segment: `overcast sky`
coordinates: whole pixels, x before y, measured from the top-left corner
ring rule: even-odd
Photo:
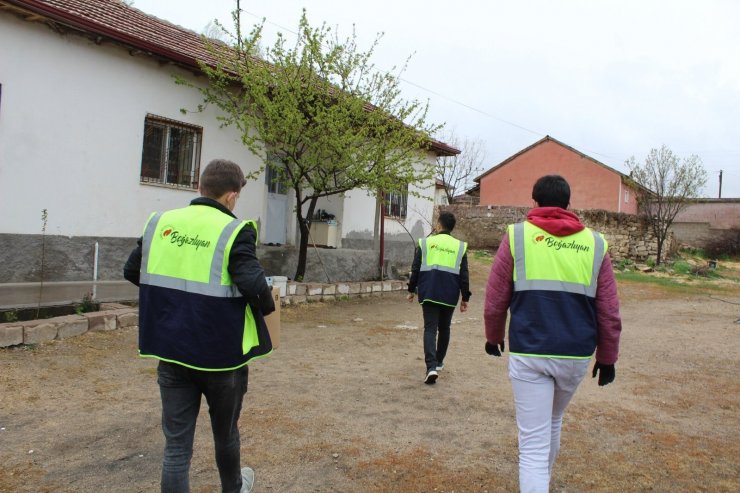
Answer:
[[[679,156],[699,155],[709,175],[704,195],[717,198],[719,191],[719,171],[723,169],[722,198],[740,196],[740,0],[460,0],[456,2],[437,0],[383,0],[338,2],[334,0],[241,0],[242,22],[249,27],[265,18],[265,45],[272,45],[275,32],[295,33],[303,6],[312,25],[328,24],[346,38],[354,24],[363,52],[367,49],[377,33],[384,33],[373,61],[385,71],[413,56],[403,77],[404,98],[429,100],[432,121],[445,124],[460,137],[482,141],[486,154],[484,169],[488,169],[548,134],[618,171],[629,172],[623,164],[633,154],[641,163],[651,149],[665,144]],[[236,0],[134,0],[133,7],[200,33],[213,18],[229,26]]]

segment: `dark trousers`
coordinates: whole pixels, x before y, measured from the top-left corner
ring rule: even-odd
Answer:
[[[439,365],[442,364],[448,349],[450,337],[450,326],[455,307],[451,307],[429,302],[424,302],[422,306],[424,322],[424,350],[426,367],[427,371],[434,369]]]
[[[238,424],[243,398],[247,391],[248,381],[248,366],[232,371],[199,371],[175,364],[160,361],[157,371],[162,403],[162,427],[165,438],[165,446],[160,490],[164,493],[189,492],[189,471],[193,450],[194,434],[203,394],[208,404],[215,447],[215,455],[223,493],[239,492],[241,488],[240,439]]]

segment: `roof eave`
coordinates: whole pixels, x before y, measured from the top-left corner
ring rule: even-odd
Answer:
[[[9,4],[21,10],[40,15],[50,20],[92,35],[101,36],[134,49],[164,58],[174,63],[193,69],[200,69],[196,58],[166,48],[126,34],[89,20],[49,4],[36,0],[1,0],[0,4]]]

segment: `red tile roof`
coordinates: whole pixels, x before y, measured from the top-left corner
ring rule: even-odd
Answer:
[[[39,15],[51,21],[91,34],[119,42],[128,46],[172,61],[190,67],[198,68],[196,60],[208,61],[212,59],[202,40],[201,35],[189,30],[145,13],[118,0],[0,0],[0,5],[5,4],[14,6],[24,11]]]
[[[126,46],[167,60],[186,67],[198,69],[197,61],[214,62],[213,58],[206,47],[201,35],[192,31],[147,14],[118,0],[0,0],[0,9],[9,8],[30,17],[29,13],[41,16],[44,20],[78,30],[91,37],[112,40]],[[437,140],[430,139],[430,148],[439,155],[455,155],[461,152],[457,149]]]
[[[474,182],[480,183],[480,180],[489,174],[512,162],[515,158],[548,141],[553,142],[575,153],[599,166],[604,168],[613,173],[617,174],[624,180],[628,177],[622,173],[568,145],[548,135],[545,136],[545,137],[507,158],[500,163],[487,170],[480,175],[474,178]]]

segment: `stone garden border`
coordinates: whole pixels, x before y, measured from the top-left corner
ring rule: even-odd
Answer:
[[[102,303],[100,311],[29,321],[0,323],[0,347],[5,347],[23,344],[28,345],[64,339],[80,335],[90,331],[109,331],[129,327],[138,326],[138,308],[112,303]],[[282,306],[314,302],[329,302],[352,298],[378,297],[394,292],[406,290],[406,282],[395,280],[382,281],[326,283],[301,283],[289,282],[286,287],[286,294],[281,299]]]

